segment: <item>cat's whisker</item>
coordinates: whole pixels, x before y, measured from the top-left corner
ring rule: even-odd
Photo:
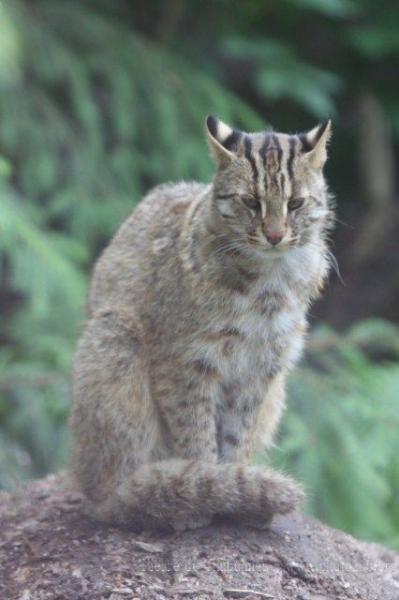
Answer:
[[[229,242],[216,248],[211,254],[211,256],[215,257],[220,255],[226,252],[234,252],[234,251],[238,252],[242,249],[244,248],[244,244],[238,240],[233,240]]]
[[[341,275],[341,274],[337,258],[335,256],[331,250],[327,249],[326,252],[333,270],[334,270],[342,284],[345,285],[345,283]]]
[[[353,230],[356,228],[352,225],[345,222],[341,220],[336,217],[334,219],[335,222],[340,224]]]
[[[238,237],[235,237],[228,240],[223,244],[217,247],[211,254],[213,256],[218,256],[224,252],[228,252],[234,250],[242,250],[245,246],[245,238],[242,236]],[[227,236],[220,236],[220,238],[225,240]],[[217,237],[214,238],[217,239]]]

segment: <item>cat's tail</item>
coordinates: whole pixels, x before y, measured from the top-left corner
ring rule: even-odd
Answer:
[[[296,507],[304,497],[301,487],[291,479],[271,469],[239,464],[212,464],[193,461],[173,459],[145,465],[133,473],[123,482],[104,500],[97,504],[92,504],[94,516],[104,521],[142,527],[171,527],[177,529],[193,527],[209,523],[214,515],[230,515],[246,520],[256,520],[267,523],[275,513],[287,513]]]

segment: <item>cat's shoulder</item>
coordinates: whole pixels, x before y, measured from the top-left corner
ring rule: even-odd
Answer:
[[[171,210],[189,205],[200,194],[204,193],[209,187],[209,185],[194,181],[181,181],[179,182],[171,182],[159,184],[150,190],[144,197],[140,205],[142,210],[161,209]]]
[[[162,232],[169,231],[172,235],[172,230],[176,231],[181,228],[187,209],[197,197],[205,192],[211,186],[194,181],[182,182],[160,184],[151,189],[147,193],[121,225],[113,240],[113,244],[120,245],[137,246],[142,242],[147,244],[148,237],[152,238]]]

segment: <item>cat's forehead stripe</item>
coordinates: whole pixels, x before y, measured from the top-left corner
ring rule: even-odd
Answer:
[[[259,174],[255,159],[252,153],[252,142],[249,136],[245,136],[244,140],[245,154],[246,159],[248,160],[251,166],[253,174],[254,179],[255,187],[256,188],[258,180]]]
[[[270,143],[271,137],[270,133],[268,132],[266,132],[264,138],[264,140],[259,150],[260,155],[263,157],[265,156],[267,150]]]
[[[281,163],[283,152],[282,147],[280,143],[279,139],[277,135],[273,134],[272,136],[273,142],[275,146],[277,149],[278,167],[277,167],[279,171],[281,168]]]
[[[275,134],[272,134],[272,139],[274,148],[273,153],[276,160],[275,169],[271,175],[271,182],[274,188],[278,189],[277,175],[281,170],[281,162],[283,153],[281,145],[278,138]]]
[[[293,164],[295,153],[296,144],[295,142],[295,138],[291,136],[289,139],[289,153],[287,161],[287,168],[288,174],[290,179],[293,180]]]
[[[285,194],[286,190],[286,180],[285,175],[283,171],[281,171],[280,176],[280,184],[283,195]]]
[[[267,149],[270,142],[270,136],[268,132],[266,132],[264,136],[264,139],[262,144],[258,151],[259,156],[260,154],[261,161],[260,161],[264,168],[264,161]],[[263,182],[264,188],[266,191],[267,187],[267,180],[266,173],[265,171],[263,177]]]

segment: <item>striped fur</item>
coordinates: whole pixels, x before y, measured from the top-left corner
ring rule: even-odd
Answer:
[[[250,236],[253,243],[260,249],[267,250],[272,246],[267,239],[267,233],[278,232],[284,236],[274,251],[305,244],[312,238],[322,237],[331,225],[332,219],[326,185],[321,171],[326,159],[326,146],[330,133],[330,122],[323,123],[306,134],[292,135],[270,132],[247,134],[233,130],[211,116],[208,120],[208,139],[220,167],[215,180],[215,192],[216,206],[220,206],[220,212],[235,222],[231,228],[232,232]],[[253,197],[259,204],[257,213],[242,210],[245,196]],[[299,199],[304,200],[303,206],[296,210],[289,211],[290,203]],[[236,141],[233,150],[230,144],[224,147],[233,135]]]
[[[303,495],[294,481],[272,471],[247,466],[256,448],[271,445],[284,405],[284,385],[286,376],[301,354],[306,328],[306,312],[311,301],[317,297],[328,270],[326,233],[333,219],[322,171],[330,125],[325,123],[306,134],[292,136],[269,131],[247,135],[209,116],[206,131],[218,167],[212,185],[182,183],[155,188],[124,223],[95,266],[89,298],[89,317],[75,355],[72,424],[74,438],[72,464],[77,481],[89,499],[89,512],[101,520],[138,526],[166,526],[178,529],[205,525],[218,513],[263,526],[274,514],[292,509]]]

